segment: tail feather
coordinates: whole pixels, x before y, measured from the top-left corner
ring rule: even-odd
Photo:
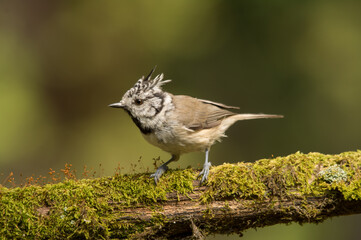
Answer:
[[[256,119],[273,118],[282,118],[285,116],[281,115],[267,114],[263,114],[262,113],[258,114],[237,114],[236,117],[237,120],[247,120]]]
[[[259,113],[261,114],[237,114],[224,119],[218,130],[219,130],[219,132],[223,133],[233,124],[237,121],[244,120],[258,119],[267,118],[283,118],[283,115],[265,114]]]

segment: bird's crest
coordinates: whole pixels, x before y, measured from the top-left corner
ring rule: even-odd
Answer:
[[[158,75],[154,78],[152,79],[151,77],[156,68],[156,65],[147,76],[147,77],[142,76],[128,92],[128,96],[132,96],[132,95],[141,93],[142,92],[146,92],[152,89],[156,91],[162,91],[162,90],[161,86],[166,83],[170,82],[172,80],[163,80],[164,76],[164,74],[163,73]]]

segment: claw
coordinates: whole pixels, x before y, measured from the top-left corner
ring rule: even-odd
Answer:
[[[211,166],[211,163],[210,162],[206,162],[203,167],[202,171],[199,174],[197,178],[200,178],[198,177],[202,176],[200,183],[201,185],[205,182],[207,181],[209,173],[209,170]]]
[[[154,178],[155,183],[157,186],[157,182],[158,184],[160,178],[163,174],[165,172],[169,169],[168,168],[166,165],[163,165],[161,166],[157,169],[155,173],[150,175],[150,178]]]
[[[179,159],[180,155],[178,155],[172,154],[172,155],[171,159],[167,161],[167,162],[163,164],[157,169],[155,173],[150,175],[150,178],[154,178],[155,184],[158,185],[156,184],[160,181],[159,180],[163,173],[167,171],[168,170],[168,166],[167,166],[170,162],[175,161],[177,161]]]

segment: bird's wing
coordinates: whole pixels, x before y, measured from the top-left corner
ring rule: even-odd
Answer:
[[[177,95],[173,97],[173,104],[175,105],[174,118],[179,122],[180,122],[187,128],[195,131],[203,129],[206,129],[218,126],[224,118],[237,114],[225,109],[226,108],[233,108],[235,107],[230,107],[223,104],[213,102],[205,100],[200,100],[192,97],[181,95]]]

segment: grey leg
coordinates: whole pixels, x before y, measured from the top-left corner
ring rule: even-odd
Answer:
[[[209,163],[208,161],[209,149],[206,149],[205,154],[206,154],[205,161],[204,165],[202,170],[198,176],[198,177],[202,176],[202,178],[200,184],[204,183],[207,179],[209,174],[209,169],[211,165],[210,161]]]
[[[168,166],[167,166],[170,162],[175,161],[177,161],[178,160],[180,156],[178,155],[172,155],[171,159],[167,161],[167,162],[163,164],[157,169],[155,173],[150,175],[150,178],[154,178],[155,184],[157,184],[162,174],[168,170]]]

